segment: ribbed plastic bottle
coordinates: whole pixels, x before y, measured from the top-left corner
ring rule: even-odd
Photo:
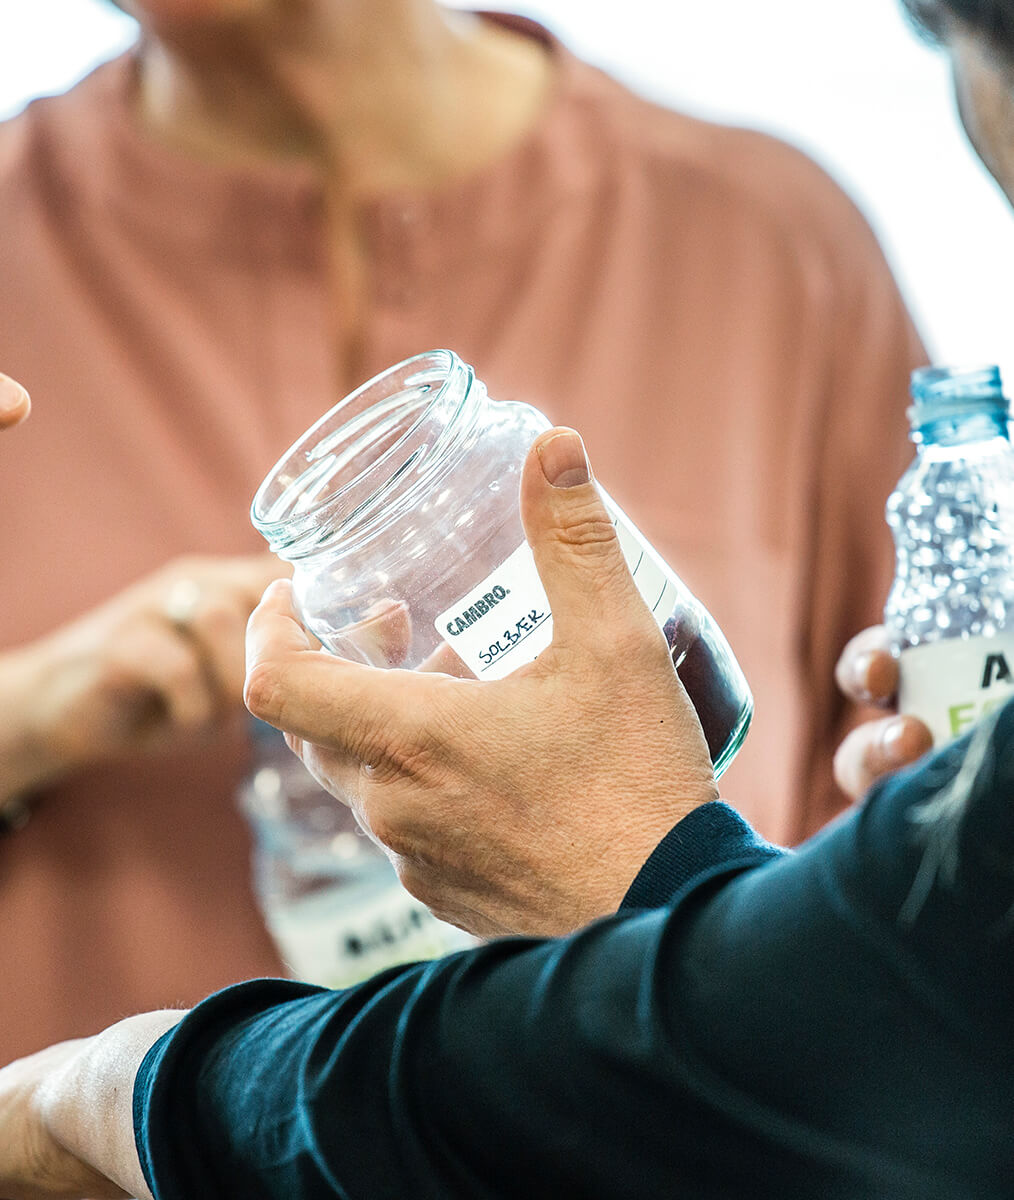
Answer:
[[[1004,396],[999,368],[989,366],[971,369],[923,368],[912,375],[911,436],[918,454],[887,503],[887,519],[896,543],[897,571],[885,610],[885,623],[900,666],[899,710],[923,719],[939,746],[958,736],[1014,692],[1014,456],[1008,432],[1009,403]]]
[[[403,888],[385,854],[359,827],[350,809],[321,788],[272,726],[250,718],[253,765],[239,792],[240,806],[250,823],[253,837],[253,883],[256,897],[282,960],[295,978],[337,988],[350,986],[392,965],[437,957],[475,944],[475,939],[438,919]]]

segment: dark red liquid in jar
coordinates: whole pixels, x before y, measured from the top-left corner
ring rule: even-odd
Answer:
[[[743,715],[744,699],[738,678],[730,675],[724,668],[727,652],[713,644],[705,631],[695,628],[688,646],[686,631],[681,631],[679,619],[674,615],[665,622],[663,630],[677,665],[677,672],[698,715],[712,760],[716,762]],[[677,658],[683,646],[687,646],[681,661]]]

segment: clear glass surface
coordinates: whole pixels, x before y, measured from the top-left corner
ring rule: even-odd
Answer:
[[[473,677],[472,667],[441,634],[440,617],[505,563],[526,542],[518,508],[521,470],[532,441],[550,422],[530,405],[491,401],[481,381],[450,351],[437,351],[398,365],[346,398],[287,452],[260,486],[251,516],[274,550],[294,563],[294,600],[307,627],[332,653],[380,667],[429,668]],[[753,702],[740,667],[716,623],[641,535],[613,506],[636,582],[639,562],[652,582],[642,593],[651,605],[658,598],[656,617],[666,636],[677,669],[700,718],[717,773],[727,766],[747,733]]]

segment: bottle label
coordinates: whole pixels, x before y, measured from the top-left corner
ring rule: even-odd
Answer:
[[[479,679],[501,679],[518,668],[535,660],[552,641],[552,614],[528,543],[523,543],[485,579],[437,617],[435,624],[439,634]],[[679,597],[688,597],[659,556],[613,502],[603,495],[638,591],[662,626],[673,610]]]
[[[1005,632],[993,637],[952,638],[903,650],[900,655],[899,712],[920,718],[930,729],[936,746],[941,746],[966,732],[975,722],[1014,695],[1014,632]]]
[[[393,965],[435,958],[477,944],[469,934],[437,919],[429,910],[406,891],[392,874],[391,881],[383,890],[365,898],[354,888],[331,887],[294,902],[269,906],[264,916],[283,960],[295,978],[333,988],[350,987]]]

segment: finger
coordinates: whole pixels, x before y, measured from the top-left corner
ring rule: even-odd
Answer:
[[[235,608],[241,611],[244,621],[256,606],[268,585],[276,579],[288,577],[292,569],[270,553],[246,556],[218,557],[190,555],[178,557],[120,593],[114,602],[121,611],[126,612],[143,608],[155,609],[176,625],[189,625],[201,609],[219,607],[228,597]]]
[[[199,729],[211,724],[219,711],[218,699],[209,681],[197,654],[182,638],[170,639],[166,648],[153,654],[148,666],[148,674],[166,702],[170,720],[174,726],[185,729]]]
[[[124,716],[138,735],[166,723],[181,729],[200,729],[213,721],[217,708],[216,699],[194,646],[160,621],[135,625],[118,640],[109,674],[111,691],[119,687],[134,700],[124,708]]]
[[[557,428],[539,436],[526,459],[521,484],[521,512],[526,532],[554,617],[554,642],[588,640],[589,630],[604,621],[625,620],[644,609],[620,546],[613,522],[593,481],[581,436],[571,429]]]
[[[285,580],[271,585],[248,622],[245,702],[255,716],[304,740],[373,765],[386,759],[391,746],[409,757],[420,736],[428,709],[426,698],[442,678],[401,670],[383,670],[351,662],[309,647],[308,638],[291,611],[291,586]]]
[[[4,374],[0,374],[0,429],[12,427],[28,417],[31,405],[28,392],[17,382]]]
[[[834,759],[834,776],[840,787],[854,799],[859,799],[880,777],[915,761],[932,748],[932,736],[926,726],[916,718],[908,716],[893,716],[863,724],[851,732],[839,746]]]
[[[222,572],[207,572],[202,580],[200,571],[191,567],[189,574],[182,574],[172,581],[166,593],[164,581],[152,581],[139,593],[155,600],[155,615],[165,626],[170,635],[188,648],[204,678],[206,689],[220,715],[240,705],[245,677],[244,627],[253,602],[244,595],[241,587],[226,582]]]
[[[241,702],[245,677],[245,631],[248,614],[247,606],[234,593],[219,592],[213,595],[204,594],[193,615],[179,632],[192,640],[213,691],[217,695],[220,708],[231,708]]]
[[[836,664],[835,677],[842,692],[856,702],[886,706],[892,704],[898,688],[898,661],[890,652],[887,632],[883,624],[865,629],[849,641]]]
[[[292,586],[289,580],[282,579],[269,582],[247,622],[245,644],[247,675],[257,662],[269,658],[311,651],[311,643],[306,631],[295,615],[292,602]]]

